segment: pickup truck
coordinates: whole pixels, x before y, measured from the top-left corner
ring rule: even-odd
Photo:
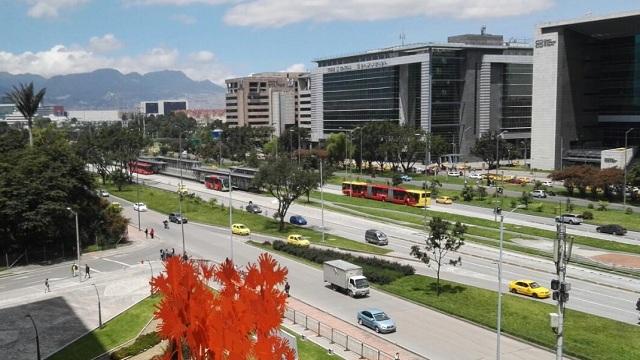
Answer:
[[[342,260],[332,260],[323,262],[323,269],[324,281],[329,283],[333,289],[337,289],[348,294],[350,297],[365,296],[369,295],[369,283],[365,276],[363,276],[363,271],[361,267]]]

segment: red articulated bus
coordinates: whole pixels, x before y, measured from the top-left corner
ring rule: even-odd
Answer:
[[[367,183],[363,182],[342,182],[342,193],[347,196],[356,197],[366,197],[367,191]]]
[[[385,185],[370,185],[366,196],[367,198],[379,201],[387,201],[389,197],[389,191],[390,187]]]
[[[130,170],[132,173],[136,173],[144,175],[151,175],[156,173],[156,171],[154,171],[153,165],[149,163],[141,161],[136,161],[134,162],[130,162],[129,165]]]
[[[204,182],[206,188],[218,191],[227,191],[229,190],[228,185],[228,178],[223,177],[218,175],[210,175],[205,177]]]
[[[402,188],[379,184],[375,184],[355,182],[342,182],[342,193],[347,196],[360,197],[378,201],[389,202],[396,204],[418,207],[426,206],[430,206],[430,192],[423,190],[406,189]]]

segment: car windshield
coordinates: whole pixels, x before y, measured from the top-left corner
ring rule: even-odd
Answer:
[[[369,287],[369,283],[368,283],[367,279],[356,279],[355,282],[356,288],[360,289],[361,288],[365,288]]]
[[[541,287],[537,282],[534,282],[530,284],[530,287],[533,289]]]
[[[373,314],[375,320],[377,321],[381,321],[390,320],[390,318],[386,315],[387,314],[382,312],[380,313]]]

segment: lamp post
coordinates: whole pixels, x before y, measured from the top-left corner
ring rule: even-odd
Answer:
[[[508,132],[507,130],[503,130],[503,131],[496,135],[496,181],[498,176],[499,158],[499,139],[504,133]]]
[[[230,168],[229,171],[229,216],[230,238],[229,237],[230,244],[230,259],[232,262],[234,258],[233,243],[233,237],[232,222],[233,224],[232,215],[233,208],[232,199],[232,175],[233,169]]]
[[[153,270],[152,263],[151,265],[151,260],[147,259],[142,261],[143,264],[145,260],[147,262],[150,268],[151,273],[151,277],[150,284],[151,285],[151,280],[153,280],[153,274],[154,276]],[[151,288],[151,295],[153,295],[153,290],[152,285]]]
[[[320,180],[321,200],[321,223],[322,241],[324,244],[325,237],[324,216],[324,209],[323,188],[323,159],[320,159]]]
[[[136,195],[137,199],[136,200],[139,205],[139,175],[137,171],[136,173]],[[137,212],[138,222],[138,230],[141,231],[141,211],[139,211]]]
[[[500,228],[499,249],[498,272],[498,294],[497,317],[497,338],[496,359],[500,360],[501,356],[500,346],[501,336],[501,323],[502,291],[502,268],[503,246],[504,226],[503,228],[504,216],[500,212]],[[512,209],[509,213],[511,213],[521,208],[524,208],[524,205],[520,204],[516,208]],[[496,215],[498,212],[498,208],[496,208]]]
[[[182,206],[183,186],[183,174],[182,169],[183,165],[181,160],[182,154],[181,140],[182,138],[182,131],[180,131],[179,136],[179,152],[178,161],[180,172],[180,184],[178,193],[179,203],[179,209],[181,226],[182,244],[182,251],[184,257],[186,255],[186,251],[184,231],[184,215],[182,212]]]
[[[363,130],[361,127],[357,127],[352,130],[353,131],[354,131],[358,130],[360,134],[360,174],[362,178],[363,173],[362,169],[363,163]]]
[[[103,325],[101,315],[101,303],[100,299],[99,292],[95,283],[90,284],[95,288],[96,293],[98,300],[98,306],[99,324],[99,328],[103,328]]]
[[[79,231],[78,216],[77,212],[76,212],[69,207],[67,207],[67,210],[74,214],[75,218],[76,235],[76,239],[77,255],[78,266],[80,266],[81,256],[80,244],[79,235]],[[81,282],[82,277],[78,276],[79,281]]]
[[[293,152],[292,133],[293,135],[294,129],[292,128],[290,128],[288,132],[289,132],[289,140],[290,152],[291,150],[290,154]],[[290,159],[292,159],[292,156],[290,155]]]
[[[37,360],[41,360],[40,348],[39,341],[39,337],[37,327],[33,318],[30,314],[28,314],[24,316],[26,317],[24,318],[29,318],[31,321],[35,331],[36,339],[37,359]]]
[[[627,159],[628,135],[632,130],[633,132],[634,128],[629,128],[625,133],[625,137],[624,156],[624,176],[623,197],[623,206],[626,206],[627,180]]]

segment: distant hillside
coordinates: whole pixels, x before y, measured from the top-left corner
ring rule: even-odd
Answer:
[[[161,71],[148,73],[144,75],[137,73],[124,74],[114,69],[100,69],[92,72],[55,76],[48,79],[38,75],[28,74],[13,75],[6,72],[0,72],[0,98],[13,87],[12,86],[22,83],[34,82],[34,86],[39,89],[43,87],[47,89],[44,104],[51,105],[64,105],[66,109],[72,110],[113,109],[133,109],[140,101],[170,99],[188,99],[190,108],[224,108],[224,88],[209,81],[193,81],[180,71]]]

